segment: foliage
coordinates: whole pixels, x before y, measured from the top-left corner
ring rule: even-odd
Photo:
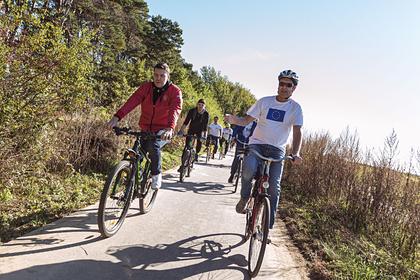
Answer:
[[[78,0],[67,1],[35,0],[23,1],[3,0],[0,6],[0,198],[2,240],[8,239],[51,220],[97,199],[101,183],[96,174],[105,174],[120,157],[119,151],[130,144],[127,139],[113,135],[104,125],[115,111],[141,83],[151,79],[154,63],[162,61],[167,62],[171,69],[171,80],[182,89],[184,100],[184,112],[194,106],[199,98],[204,98],[211,116],[220,115],[234,107],[232,101],[240,95],[249,100],[239,106],[249,106],[255,100],[248,91],[224,77],[219,81],[207,80],[180,56],[183,43],[182,30],[178,23],[160,16],[149,16],[147,4],[144,0],[104,0],[100,1]],[[164,169],[177,165],[184,141],[175,141],[164,150]],[[140,111],[136,110],[121,122],[136,128]],[[227,86],[228,90],[218,92],[222,86]],[[90,191],[87,186],[94,186]]]

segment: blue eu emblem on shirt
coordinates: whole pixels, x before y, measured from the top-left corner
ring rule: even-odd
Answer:
[[[266,118],[269,120],[280,122],[283,122],[286,111],[275,109],[270,108],[268,111]]]

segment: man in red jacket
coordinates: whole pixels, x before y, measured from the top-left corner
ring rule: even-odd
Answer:
[[[154,66],[153,82],[146,82],[140,85],[140,86],[117,112],[108,123],[107,126],[111,128],[117,125],[117,123],[137,106],[141,104],[141,114],[139,124],[141,131],[156,133],[160,134],[162,140],[168,140],[172,138],[176,123],[182,108],[182,94],[180,89],[169,81],[169,77],[170,71],[169,66],[165,63],[159,63]],[[141,144],[144,150],[148,152],[151,162],[152,188],[156,189],[160,188],[162,180],[161,169],[161,155],[160,151],[165,142],[148,140],[142,140]]]

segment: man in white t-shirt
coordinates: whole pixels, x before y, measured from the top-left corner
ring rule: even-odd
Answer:
[[[220,141],[220,146],[221,152],[224,148],[224,154],[227,154],[232,136],[233,132],[233,129],[231,128],[229,122],[224,129],[223,127],[221,142]],[[223,148],[223,144],[225,144],[225,148],[224,146]]]
[[[208,126],[208,135],[207,144],[206,142],[207,149],[209,149],[210,141],[213,141],[215,146],[213,150],[212,157],[213,158],[218,149],[219,141],[219,140],[222,136],[222,133],[223,129],[221,125],[217,123],[219,118],[216,115],[214,118],[214,122]]]
[[[293,163],[300,164],[302,160],[299,154],[300,150],[302,137],[301,128],[303,124],[303,116],[301,107],[297,102],[290,98],[292,95],[298,83],[298,77],[294,71],[286,70],[279,74],[278,78],[279,84],[276,96],[270,96],[262,98],[255,103],[247,112],[246,116],[242,118],[232,115],[225,115],[225,121],[229,123],[244,126],[253,121],[258,120],[256,127],[249,141],[249,149],[254,150],[266,157],[277,158],[282,158],[285,154],[286,146],[289,135],[293,130],[293,136],[291,156],[294,158]],[[243,166],[242,181],[241,198],[236,207],[237,213],[244,213],[246,205],[250,196],[252,185],[252,181],[255,176],[260,159],[250,151],[244,159]],[[270,175],[268,192],[269,196],[271,209],[270,228],[273,228],[275,216],[279,201],[280,193],[280,184],[283,167],[283,162],[272,162],[270,166],[269,175]]]

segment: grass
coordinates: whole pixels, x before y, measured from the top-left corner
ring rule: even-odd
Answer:
[[[103,185],[106,178],[106,174],[91,173],[89,174],[82,174],[70,169],[69,173],[63,174],[53,174],[49,173],[25,175],[18,181],[14,181],[13,185],[6,187],[0,185],[0,242],[6,242],[11,240],[37,228],[41,227],[72,212],[92,204],[99,200]],[[182,142],[175,142],[162,150],[162,169],[165,170],[171,169],[179,164],[182,151],[181,146]],[[15,188],[12,193],[11,188]]]
[[[96,201],[102,188],[104,175],[99,174],[83,175],[78,173],[74,173],[64,177],[52,174],[48,174],[41,177],[32,175],[28,177],[23,178],[20,184],[20,191],[15,193],[12,198],[10,195],[6,200],[2,197],[0,208],[1,212],[0,219],[1,228],[0,233],[1,241],[6,242],[38,227],[42,226],[75,210],[86,206]]]
[[[280,213],[282,218],[285,222],[290,235],[307,260],[312,263],[311,272],[311,279],[374,280],[398,280],[404,280],[419,279],[420,261],[416,259],[404,258],[396,252],[392,252],[378,246],[371,236],[367,237],[363,233],[355,234],[348,228],[344,226],[344,220],[339,206],[330,207],[326,201],[306,203],[295,198],[290,188],[284,186],[282,192],[282,199]]]

